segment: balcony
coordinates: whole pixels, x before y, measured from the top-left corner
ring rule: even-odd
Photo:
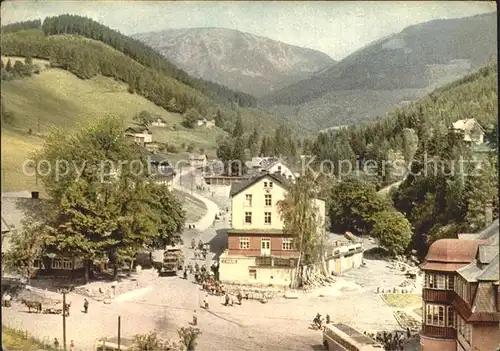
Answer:
[[[452,290],[443,290],[424,288],[423,291],[422,297],[424,301],[431,302],[448,302],[451,304],[455,296],[455,292]]]
[[[424,336],[437,338],[450,339],[456,339],[457,334],[455,329],[451,327],[442,327],[426,325],[423,325],[422,328],[421,334]]]

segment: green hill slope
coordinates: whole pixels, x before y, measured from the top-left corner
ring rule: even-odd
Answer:
[[[417,102],[405,107],[399,108],[390,113],[388,117],[377,121],[354,126],[344,129],[320,134],[316,139],[312,150],[319,160],[330,160],[335,164],[340,160],[359,160],[360,164],[368,160],[373,160],[380,164],[386,160],[390,161],[405,154],[404,129],[409,128],[414,130],[420,141],[430,138],[435,134],[445,134],[452,123],[461,119],[474,118],[482,125],[486,132],[486,139],[495,143],[495,133],[498,123],[498,65],[495,61],[469,75],[449,84],[437,89],[427,96]],[[400,180],[400,178],[386,178],[379,176],[379,185],[386,185],[392,182]]]
[[[415,101],[440,86],[461,77],[486,64],[497,55],[497,16],[496,12],[465,18],[432,21],[409,27],[399,33],[377,41],[353,53],[329,69],[323,71],[308,79],[301,81],[260,99],[259,102],[266,106],[274,106],[275,113],[286,113],[317,130],[343,124],[354,124],[383,117],[400,103],[407,100]]]
[[[121,116],[126,124],[132,123],[132,117],[143,110],[160,116],[169,124],[168,128],[151,127],[154,141],[164,142],[178,146],[192,144],[196,149],[203,148],[213,155],[217,137],[226,134],[219,129],[209,132],[202,129],[187,129],[181,126],[182,115],[166,111],[140,95],[127,93],[127,85],[107,77],[97,76],[91,79],[83,80],[64,70],[55,68],[47,68],[38,75],[25,78],[2,82],[2,92],[3,108],[14,116],[11,122],[2,126],[2,166],[3,172],[2,189],[9,190],[33,189],[35,179],[23,175],[22,162],[29,157],[30,153],[43,144],[43,136],[54,126],[69,130],[96,117],[110,115]],[[48,61],[34,60],[37,65],[46,65]],[[30,128],[34,134],[27,133]],[[176,130],[172,129],[175,123]],[[5,63],[7,58],[2,58]]]
[[[183,113],[192,108],[196,109],[201,117],[213,118],[219,110],[222,120],[219,126],[226,130],[231,130],[238,114],[251,117],[243,121],[250,128],[265,123],[274,129],[283,118],[276,117],[256,108],[254,98],[246,94],[233,91],[213,83],[190,77],[184,72],[178,69],[154,50],[137,41],[89,19],[77,16],[62,16],[55,18],[46,18],[43,24],[43,29],[33,29],[33,24],[27,23],[24,28],[20,25],[13,27],[2,27],[2,55],[29,57],[49,60],[52,66],[65,69],[82,79],[88,79],[100,75],[113,78],[127,84],[130,92],[140,95],[169,111]]]

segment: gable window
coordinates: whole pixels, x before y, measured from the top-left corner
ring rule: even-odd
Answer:
[[[264,182],[264,188],[267,188],[268,186],[268,182]]]
[[[249,238],[240,238],[239,241],[239,248],[242,249],[249,249]]]
[[[251,224],[252,222],[252,212],[245,212],[245,224]]]
[[[269,188],[272,188],[273,187],[273,183],[271,182],[269,182]]]
[[[281,173],[281,170],[282,168],[279,164],[277,168],[279,170],[277,171]]]
[[[264,215],[264,223],[267,224],[271,224],[271,212],[265,212]]]
[[[282,241],[282,250],[291,250],[293,249],[292,244],[292,239],[290,238],[283,238]]]
[[[252,206],[252,195],[250,194],[246,194],[245,199],[245,206],[250,207]]]
[[[272,195],[270,194],[265,194],[265,206],[269,207],[272,206]]]

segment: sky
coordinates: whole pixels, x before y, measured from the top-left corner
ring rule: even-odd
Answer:
[[[17,0],[1,2],[1,17],[2,25],[32,19],[43,19],[48,16],[55,16],[66,13],[89,17],[126,35],[155,31],[171,28],[219,27],[234,29],[266,37],[289,44],[320,50],[337,61],[375,40],[400,31],[411,25],[437,19],[459,18],[489,12],[496,11],[496,2],[474,1],[346,1],[339,2],[327,1],[148,1],[66,1],[62,0],[44,1],[22,1]]]

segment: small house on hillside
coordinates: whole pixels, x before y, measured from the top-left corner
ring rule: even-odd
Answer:
[[[144,146],[145,144],[153,142],[152,141],[152,133],[149,129],[145,128],[133,127],[128,127],[125,131],[125,136],[133,140],[136,144]]]
[[[165,156],[156,154],[148,154],[148,160],[149,168],[152,176],[156,183],[164,185],[170,188],[172,187],[174,178],[176,173],[171,163]]]
[[[215,127],[215,121],[214,119],[210,120],[208,120],[205,118],[202,119],[197,121],[197,126],[200,127],[204,127],[208,129],[211,129]]]
[[[157,127],[167,127],[167,123],[161,118],[159,117],[155,120],[157,121],[152,122],[151,125]]]
[[[26,217],[27,212],[43,204],[43,200],[39,199],[38,192],[24,192],[21,194],[2,194],[1,202],[2,230],[2,259],[6,252],[10,249],[10,240],[13,236],[18,235],[23,231],[23,222]],[[48,277],[69,278],[73,279],[83,277],[84,273],[84,268],[83,261],[78,259],[69,253],[65,254],[59,253],[48,253],[33,262],[34,274],[31,278],[35,277]]]
[[[463,132],[464,137],[464,141],[468,142],[472,144],[477,145],[483,144],[484,140],[484,136],[485,134],[484,130],[474,117],[469,119],[465,119],[459,120],[453,123],[452,128],[454,130]]]

